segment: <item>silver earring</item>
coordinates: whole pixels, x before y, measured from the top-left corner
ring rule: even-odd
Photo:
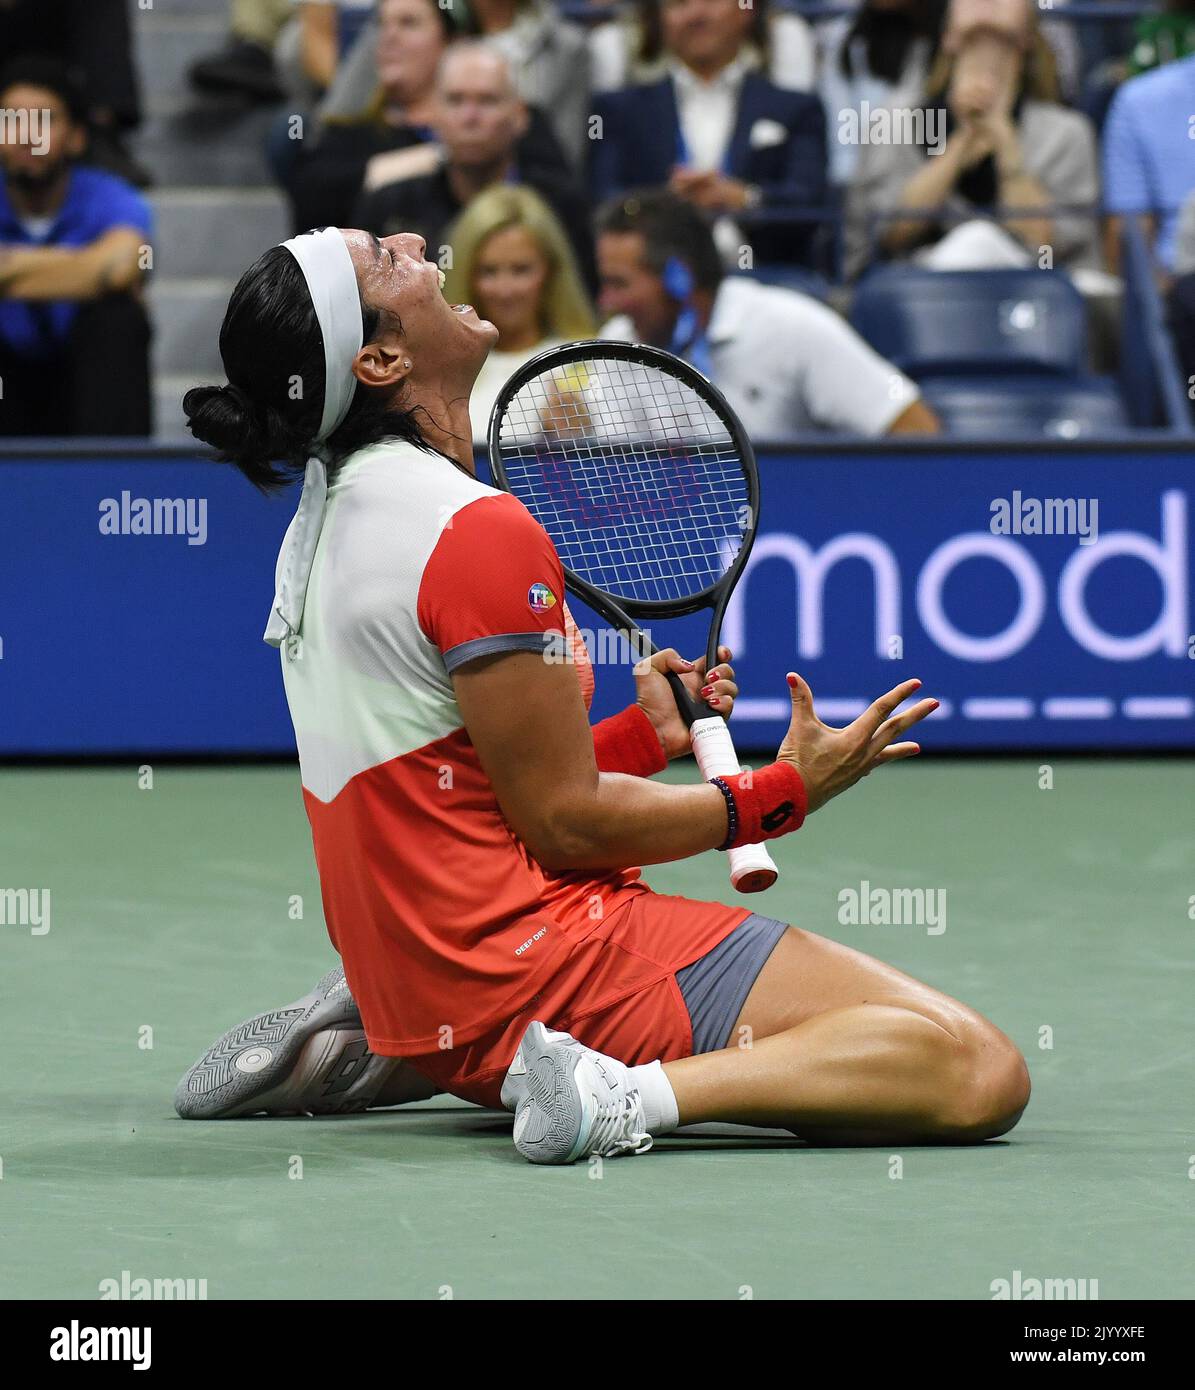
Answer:
[[[410,369],[412,364],[409,359],[405,359],[403,364],[406,369]]]

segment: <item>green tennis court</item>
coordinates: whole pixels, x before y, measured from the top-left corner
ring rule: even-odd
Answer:
[[[205,1279],[207,1297],[989,1298],[998,1279],[1098,1281],[1099,1299],[1195,1297],[1195,1134],[1192,1117],[1195,842],[1191,762],[1057,761],[1043,791],[1038,760],[927,762],[886,770],[818,815],[777,850],[783,880],[761,900],[761,910],[881,956],[987,1012],[1026,1052],[1035,1085],[1030,1109],[1008,1139],[969,1149],[824,1150],[744,1130],[681,1132],[643,1158],[535,1169],[513,1151],[508,1117],[447,1099],[354,1117],[183,1123],[171,1111],[172,1086],[212,1037],[241,1018],[301,995],[331,963],[296,768],[156,766],[151,790],[139,788],[138,768],[5,770],[0,817],[6,884],[42,891],[42,924],[2,927],[6,1094],[0,1159],[0,1296],[97,1298],[104,1279]],[[862,884],[944,892],[945,927],[839,924],[839,894]],[[661,891],[724,897],[724,858],[714,853],[645,875]]]

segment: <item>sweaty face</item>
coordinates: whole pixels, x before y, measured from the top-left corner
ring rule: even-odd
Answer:
[[[664,347],[671,339],[677,316],[677,306],[664,290],[661,277],[646,264],[644,237],[638,232],[602,233],[597,242],[597,259],[600,283],[600,307],[605,315],[628,315],[633,322],[637,339],[651,344]]]
[[[497,329],[468,305],[450,306],[441,293],[442,274],[437,266],[424,258],[425,240],[416,234],[402,233],[380,240],[363,230],[347,230],[343,233],[356,269],[358,281],[365,303],[384,312],[376,338],[410,358],[419,379],[429,384],[443,383],[454,386],[475,376],[497,338]]]
[[[0,163],[7,177],[20,187],[33,188],[53,182],[69,159],[81,153],[84,133],[72,120],[64,103],[50,90],[35,86],[16,84],[0,94],[0,109],[6,113],[5,139],[0,140]]]
[[[525,227],[511,226],[493,233],[483,242],[475,261],[472,277],[473,292],[480,312],[498,326],[501,338],[513,338],[530,331],[538,332],[542,317],[542,301],[549,275],[549,266],[534,236]]]

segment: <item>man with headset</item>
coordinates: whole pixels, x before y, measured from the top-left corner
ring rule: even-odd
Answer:
[[[916,384],[873,350],[838,314],[808,295],[760,283],[745,276],[725,274],[710,230],[701,213],[671,192],[646,189],[611,202],[599,212],[597,250],[602,310],[614,315],[602,328],[603,337],[666,347],[692,363],[721,390],[755,442],[778,443],[813,432],[837,432],[872,436],[941,432],[940,421],[921,398]]]

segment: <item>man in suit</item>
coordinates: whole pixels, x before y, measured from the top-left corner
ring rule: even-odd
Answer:
[[[591,131],[591,188],[596,199],[604,201],[633,187],[663,185],[701,210],[718,217],[717,234],[720,248],[729,260],[746,241],[742,228],[751,227],[753,214],[780,214],[823,206],[827,187],[827,158],[824,110],[817,97],[778,88],[763,75],[747,40],[752,14],[735,0],[661,0],[661,25],[669,75],[660,80],[597,97]],[[803,261],[810,255],[811,224],[780,223],[770,216],[751,228],[750,241],[756,260]]]

